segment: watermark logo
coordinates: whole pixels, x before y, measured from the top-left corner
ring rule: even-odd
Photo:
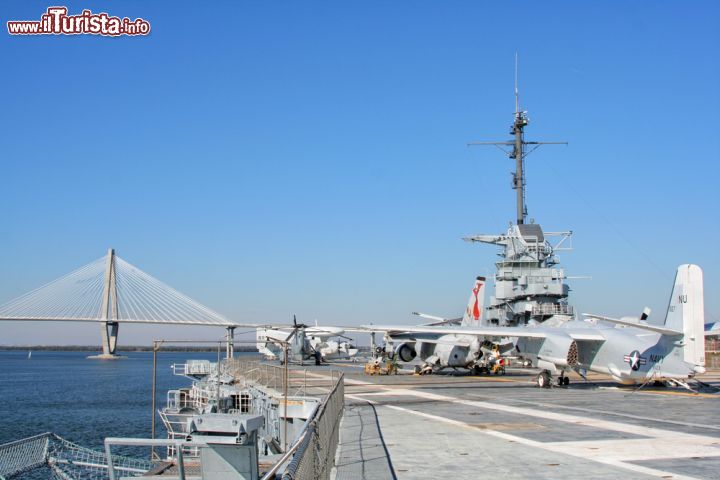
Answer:
[[[126,36],[148,35],[151,29],[149,22],[141,18],[133,20],[108,15],[107,13],[93,13],[87,8],[77,15],[68,15],[68,7],[60,6],[49,7],[39,21],[7,21],[8,33],[12,35],[72,35],[87,34],[107,36]]]

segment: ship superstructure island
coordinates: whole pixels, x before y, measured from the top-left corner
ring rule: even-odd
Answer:
[[[574,309],[568,302],[569,286],[565,283],[566,275],[564,269],[560,268],[556,252],[569,249],[567,245],[573,231],[545,232],[539,223],[527,222],[527,207],[525,201],[525,179],[524,163],[527,156],[542,145],[566,145],[568,142],[541,142],[524,140],[524,130],[529,122],[527,112],[520,109],[516,74],[514,121],[509,132],[514,138],[504,142],[472,142],[468,145],[494,145],[506,151],[510,159],[516,160],[511,186],[516,192],[517,221],[510,225],[506,233],[497,235],[483,234],[463,238],[467,241],[494,244],[503,248],[499,254],[501,260],[496,263],[495,293],[490,300],[483,323],[492,325],[513,326],[536,322],[563,322],[574,318]]]

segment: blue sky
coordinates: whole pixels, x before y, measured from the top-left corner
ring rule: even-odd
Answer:
[[[153,33],[145,38],[78,36],[0,37],[2,67],[0,109],[0,303],[13,298],[103,255],[111,245],[124,259],[236,321],[284,321],[293,318],[348,325],[375,322],[413,323],[413,309],[451,316],[462,312],[475,275],[493,273],[496,249],[462,242],[462,235],[503,232],[514,217],[514,193],[509,187],[512,162],[495,149],[465,146],[471,140],[506,140],[513,110],[513,56],[519,52],[521,104],[529,113],[528,139],[567,140],[570,145],[546,147],[530,155],[528,163],[528,213],[547,230],[574,230],[573,251],[560,257],[569,275],[592,276],[591,280],[571,280],[571,301],[580,310],[614,315],[638,313],[646,304],[663,316],[676,266],[693,262],[704,267],[707,321],[720,321],[720,257],[717,253],[720,144],[716,123],[720,89],[720,6],[715,2],[475,2],[66,2],[71,14],[86,8],[150,21]],[[0,323],[0,343],[97,343],[97,329],[89,325]],[[217,330],[127,326],[121,333],[120,343],[148,344],[153,337],[218,337]],[[3,2],[1,20],[38,19],[49,4],[33,1]]]

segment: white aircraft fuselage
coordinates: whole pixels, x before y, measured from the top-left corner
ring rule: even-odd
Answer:
[[[595,325],[587,321],[572,321],[554,329],[544,328],[546,338],[536,338],[522,337],[517,339],[517,354],[531,360],[538,368],[556,373],[568,370],[589,371],[610,375],[618,383],[628,384],[643,383],[651,379],[675,378],[686,379],[705,370],[694,362],[684,361],[683,350],[678,344],[678,339],[638,328],[621,326]],[[583,332],[600,338],[592,340],[575,339],[571,337],[582,337]]]

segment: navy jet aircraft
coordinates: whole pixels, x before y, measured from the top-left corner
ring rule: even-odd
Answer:
[[[502,345],[486,341],[474,334],[465,334],[455,327],[448,327],[443,330],[424,331],[423,328],[437,328],[441,325],[445,326],[460,323],[460,329],[472,329],[480,326],[484,309],[484,297],[485,277],[477,277],[463,317],[455,319],[450,319],[419,313],[414,314],[435,321],[435,323],[413,327],[403,327],[391,328],[368,326],[369,330],[385,332],[386,345],[391,345],[391,349],[388,353],[404,362],[410,362],[419,356],[423,363],[415,367],[415,373],[423,374],[436,372],[446,368],[460,368],[469,369],[476,374],[487,372],[497,361],[499,366],[505,361],[499,355],[515,346],[509,341]]]
[[[575,371],[584,376],[586,371],[608,374],[617,382],[625,384],[643,384],[653,381],[665,381],[687,387],[685,380],[705,372],[703,274],[699,266],[687,264],[678,267],[665,320],[661,326],[635,318],[616,319],[597,315],[586,315],[587,321],[569,321],[558,326],[530,325],[523,327],[448,327],[426,326],[413,327],[372,325],[367,328],[377,331],[411,333],[415,335],[425,334],[437,336],[452,335],[473,340],[478,345],[490,341],[499,345],[511,338],[515,344],[516,354],[532,361],[532,365],[542,370],[537,377],[537,386],[551,387],[553,375],[558,375],[557,384],[570,384],[566,372]],[[406,344],[398,352],[403,360],[412,356],[411,345]]]

